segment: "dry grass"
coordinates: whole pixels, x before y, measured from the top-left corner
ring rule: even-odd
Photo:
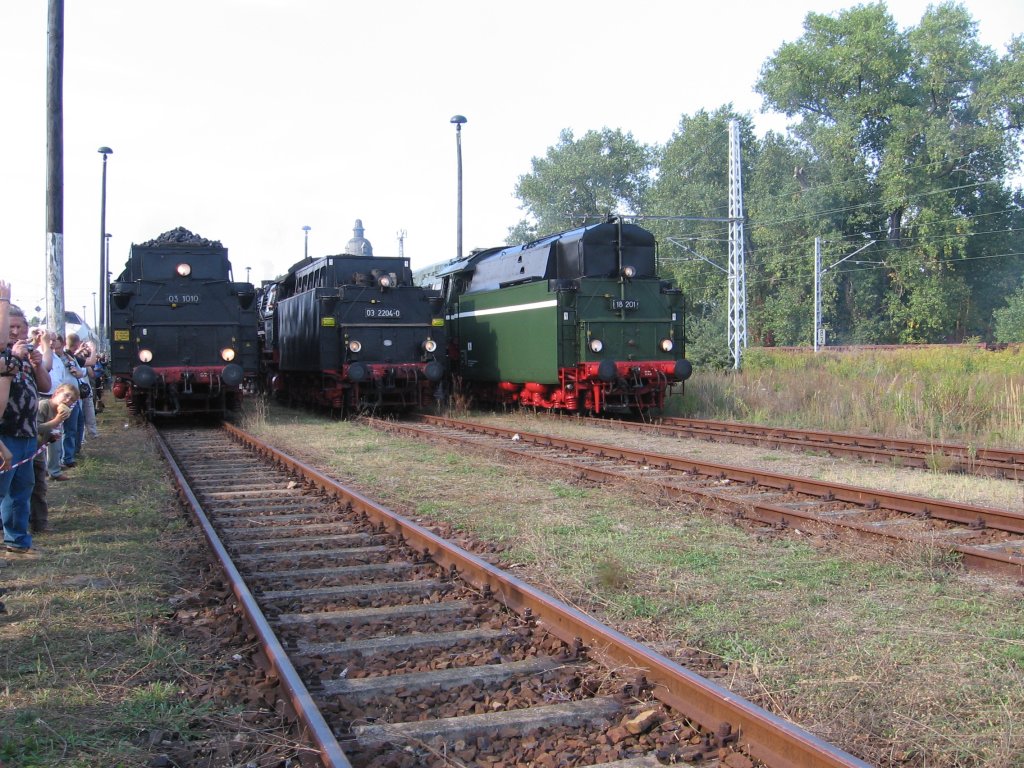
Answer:
[[[670,402],[670,407],[696,416],[906,437],[981,446],[1017,446],[1024,442],[1024,418],[1022,414],[1020,379],[1024,364],[1017,348],[995,353],[966,345],[962,347],[843,352],[796,353],[757,349],[749,349],[742,372],[700,371],[687,383],[687,397]]]
[[[505,559],[523,576],[674,656],[717,659],[727,685],[875,764],[909,766],[1020,766],[1024,740],[1018,714],[1024,710],[1024,603],[1020,586],[966,575],[943,553],[917,547],[882,553],[877,547],[791,532],[785,536],[739,528],[697,509],[655,499],[632,488],[580,484],[545,467],[469,454],[439,444],[429,446],[372,431],[359,424],[331,422],[309,415],[272,409],[261,431],[265,437],[407,514],[424,521],[441,521],[508,548]],[[517,429],[536,429],[535,418],[494,417]],[[935,474],[903,472],[927,479]]]

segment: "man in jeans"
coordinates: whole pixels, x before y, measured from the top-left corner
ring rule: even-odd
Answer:
[[[68,352],[72,355],[82,370],[86,373],[86,377],[80,380],[80,384],[87,383],[90,390],[89,395],[81,398],[82,415],[80,420],[78,432],[78,453],[81,454],[86,435],[95,438],[99,436],[96,418],[95,404],[93,395],[96,391],[93,369],[98,359],[95,349],[90,342],[80,340],[76,334],[68,334],[66,347]]]
[[[28,325],[21,309],[10,304],[10,285],[0,281],[0,303],[9,308],[8,312],[10,344],[5,351],[16,370],[7,370],[4,375],[11,378],[9,400],[0,422],[0,439],[12,454],[14,469],[0,473],[0,516],[3,524],[4,546],[8,553],[25,556],[33,553],[31,535],[29,531],[30,499],[34,484],[34,474],[32,460],[37,448],[37,429],[38,391],[49,392],[51,388],[50,376],[44,365],[41,352],[28,345]]]

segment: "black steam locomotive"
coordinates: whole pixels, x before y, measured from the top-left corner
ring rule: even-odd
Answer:
[[[210,241],[179,227],[143,244],[133,244],[124,270],[110,287],[110,326],[112,391],[115,397],[125,400],[130,411],[148,418],[192,414],[222,415],[237,408],[245,383],[256,378],[258,362],[255,289],[249,282],[234,282],[227,250],[220,242]]]
[[[446,356],[447,339],[441,294],[414,285],[408,259],[397,257],[374,257],[369,241],[362,237],[362,223],[357,219],[354,236],[341,254],[301,260],[276,281],[265,281],[260,291],[259,310],[262,385],[281,401],[322,407],[340,413],[383,410],[395,412],[429,406],[446,396],[445,382],[448,372]]]
[[[574,412],[642,414],[663,407],[666,395],[690,377],[693,368],[685,356],[684,300],[680,289],[657,277],[656,243],[653,233],[615,217],[605,222],[545,237],[525,245],[485,249],[431,270],[429,281],[445,292],[450,332],[458,352],[457,375],[459,392],[477,401]]]

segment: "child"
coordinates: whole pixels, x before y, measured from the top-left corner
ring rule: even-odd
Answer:
[[[73,385],[65,383],[57,387],[50,399],[39,399],[37,418],[38,444],[42,446],[60,439],[60,427],[71,414],[71,408],[79,397],[78,391]],[[48,523],[48,505],[46,499],[48,479],[45,451],[39,451],[33,459],[35,482],[30,502],[30,528],[33,533],[53,532]],[[55,479],[60,480],[69,479],[66,475],[60,474]]]

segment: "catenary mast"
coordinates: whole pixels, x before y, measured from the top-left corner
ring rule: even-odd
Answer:
[[[728,311],[729,315],[728,340],[734,363],[733,368],[738,370],[741,366],[742,349],[747,346],[746,300],[744,242],[744,220],[742,196],[741,151],[739,128],[739,121],[731,120],[729,124],[729,228]]]

